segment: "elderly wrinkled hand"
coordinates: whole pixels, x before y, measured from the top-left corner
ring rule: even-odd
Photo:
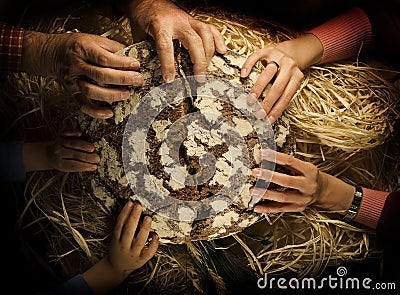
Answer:
[[[129,57],[117,55],[114,53],[124,48],[124,45],[102,36],[80,33],[46,34],[30,31],[25,34],[23,49],[23,64],[26,71],[39,75],[56,78],[63,84],[70,93],[75,95],[82,107],[82,111],[95,118],[107,118],[114,115],[109,108],[93,103],[94,100],[109,103],[128,99],[130,95],[129,86],[137,86],[143,84],[143,76],[137,71],[140,66],[139,62]]]
[[[197,20],[168,0],[137,0],[131,2],[130,9],[130,16],[133,38],[136,42],[144,38],[146,34],[150,35],[155,41],[164,81],[169,82],[173,80],[175,75],[173,39],[178,39],[185,48],[188,49],[193,65],[194,74],[199,82],[204,81],[207,67],[216,50],[220,53],[226,53],[226,46],[224,42],[224,38],[215,26]]]
[[[267,116],[271,124],[275,122],[280,117],[291,101],[294,95],[299,88],[303,79],[304,75],[298,66],[295,60],[286,54],[285,52],[274,46],[268,46],[257,51],[250,55],[242,66],[241,77],[247,77],[255,64],[259,61],[263,63],[265,67],[250,91],[249,101],[255,103],[269,83],[272,81],[272,85],[266,94],[261,104],[261,108],[256,114],[257,117],[262,118]]]

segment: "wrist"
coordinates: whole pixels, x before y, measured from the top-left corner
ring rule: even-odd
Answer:
[[[55,146],[56,142],[54,141],[50,141],[49,142],[45,142],[42,144],[42,148],[44,151],[44,155],[43,160],[44,164],[45,162],[46,170],[56,169],[56,166],[54,158],[55,158]]]
[[[92,290],[94,294],[108,294],[108,292],[114,288],[119,285],[126,279],[127,275],[123,272],[119,271],[109,263],[108,258],[104,257],[97,263],[83,273],[83,277],[88,284]]]
[[[50,72],[43,67],[44,53],[48,44],[50,35],[39,32],[31,31],[26,31],[24,35],[22,47],[22,65],[21,67],[23,71],[36,75],[46,76],[50,76]]]
[[[295,61],[300,69],[303,70],[313,65],[318,63],[322,57],[323,52],[323,48],[321,43],[318,38],[311,34],[305,34],[297,38],[279,43],[276,47],[287,54],[289,56]]]
[[[117,267],[111,262],[110,257],[109,255],[106,255],[103,259],[102,261],[105,267],[110,275],[110,277],[114,278],[115,281],[119,281],[121,282],[123,281],[129,276],[130,272]]]
[[[128,17],[130,21],[132,36],[135,42],[141,41],[145,39],[150,35],[154,38],[154,33],[158,32],[159,28],[163,26],[162,21],[165,17],[163,16],[173,17],[183,12],[174,2],[167,0],[131,0],[128,6]]]
[[[48,151],[51,144],[50,142],[38,142],[36,143],[24,143],[23,150],[23,156],[25,169],[27,172],[52,169],[51,163],[49,159],[49,153]]]
[[[355,190],[354,186],[350,185],[339,179],[326,173],[321,172],[321,185],[320,192],[314,206],[324,210],[337,211],[345,215],[352,202]]]
[[[172,1],[168,0],[127,0],[126,2],[128,6],[128,10],[131,15],[134,14],[140,17],[144,16],[151,19],[153,15],[157,15],[156,14],[155,12],[173,8],[175,9],[178,7]]]
[[[148,16],[144,14],[147,11],[152,11],[151,4],[148,0],[132,0],[130,1],[126,1],[127,5],[128,11],[127,17],[129,18],[130,22],[132,37],[134,42],[138,42],[147,39],[147,33],[149,29],[144,22],[143,18],[147,18]],[[147,22],[151,22],[149,19]]]

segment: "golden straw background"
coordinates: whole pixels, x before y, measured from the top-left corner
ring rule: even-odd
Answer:
[[[366,64],[349,61],[311,68],[305,71],[305,79],[287,111],[292,127],[296,132],[296,156],[313,162],[321,169],[351,183],[357,183],[368,187],[390,191],[396,189],[398,184],[399,146],[398,135],[394,133],[398,112],[397,106],[399,91],[382,77],[379,71]],[[226,290],[226,286],[216,267],[205,253],[213,246],[216,252],[228,249],[243,259],[248,268],[258,275],[292,272],[299,277],[320,275],[327,266],[364,259],[374,252],[374,234],[365,229],[342,221],[337,214],[309,209],[300,213],[275,214],[266,216],[263,220],[245,231],[220,240],[189,243],[185,245],[161,245],[155,257],[141,269],[133,273],[127,283],[127,287],[135,294],[156,292],[166,294],[175,294],[188,290],[202,294],[205,287],[204,278],[211,278],[222,295]],[[47,171],[31,173],[27,182],[24,196],[27,203],[18,223],[22,231],[28,231],[34,226],[39,226],[49,243],[50,256],[43,259],[59,264],[62,269],[62,277],[66,279],[92,265],[106,253],[118,208],[111,212],[104,204],[88,193],[89,189],[80,187],[83,174]],[[27,130],[25,136],[26,140],[47,140],[55,138],[62,126],[73,121],[77,110],[75,103],[58,83],[52,80],[20,73],[10,75],[2,92],[10,102],[18,104],[17,118],[10,128],[21,125]],[[295,37],[299,32],[295,33],[276,24],[211,9],[199,9],[189,12],[196,18],[215,25],[224,35],[228,48],[247,55],[262,47]],[[34,29],[45,32],[60,33],[74,29],[106,36],[129,45],[131,41],[129,22],[126,18],[112,19],[94,10],[81,9],[73,15],[41,20]]]

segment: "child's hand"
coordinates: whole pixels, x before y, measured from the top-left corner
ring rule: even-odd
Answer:
[[[149,215],[144,218],[139,231],[135,237],[135,233],[138,227],[139,221],[142,211],[142,206],[139,204],[134,204],[129,200],[122,210],[119,216],[115,227],[112,241],[108,256],[108,262],[115,271],[122,274],[126,277],[133,271],[143,266],[147,261],[153,257],[157,250],[158,246],[158,237],[156,234],[152,236],[151,240],[147,246],[146,246],[151,228],[152,219]]]
[[[94,148],[93,144],[77,138],[83,134],[78,130],[69,130],[62,133],[62,134],[54,143],[50,144],[47,150],[47,159],[49,167],[65,172],[73,172],[92,171],[98,169],[96,164],[100,162],[100,157],[94,153]]]
[[[132,201],[128,201],[120,213],[115,226],[112,240],[108,255],[103,258],[84,273],[83,277],[90,287],[94,294],[109,294],[108,292],[123,282],[129,275],[133,271],[143,266],[149,259],[153,257],[157,250],[158,246],[158,235],[153,235],[150,242],[147,244],[148,239],[151,227],[151,219],[148,215],[144,219],[136,236],[135,234],[138,228],[140,217],[142,213],[142,208],[140,204],[134,205]]]

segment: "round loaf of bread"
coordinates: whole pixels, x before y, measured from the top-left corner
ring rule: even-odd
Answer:
[[[164,243],[184,243],[188,241],[221,238],[240,231],[258,221],[262,216],[249,209],[250,188],[258,184],[266,188],[269,184],[251,176],[251,169],[261,166],[260,151],[264,148],[271,148],[288,153],[293,153],[295,140],[284,115],[271,127],[266,119],[260,120],[255,118],[254,113],[260,105],[247,103],[248,92],[259,75],[255,68],[246,79],[241,79],[239,73],[245,57],[230,51],[223,55],[216,54],[212,59],[204,82],[199,83],[193,75],[189,54],[179,43],[175,43],[176,79],[171,83],[163,83],[159,60],[153,42],[144,41],[127,47],[119,53],[140,60],[144,86],[132,88],[130,99],[113,105],[114,118],[106,120],[99,120],[80,114],[78,120],[81,128],[94,143],[101,158],[99,169],[83,180],[84,189],[109,207],[129,198],[140,201],[146,211],[153,219],[152,226]],[[274,168],[274,163],[266,163],[270,169]]]

